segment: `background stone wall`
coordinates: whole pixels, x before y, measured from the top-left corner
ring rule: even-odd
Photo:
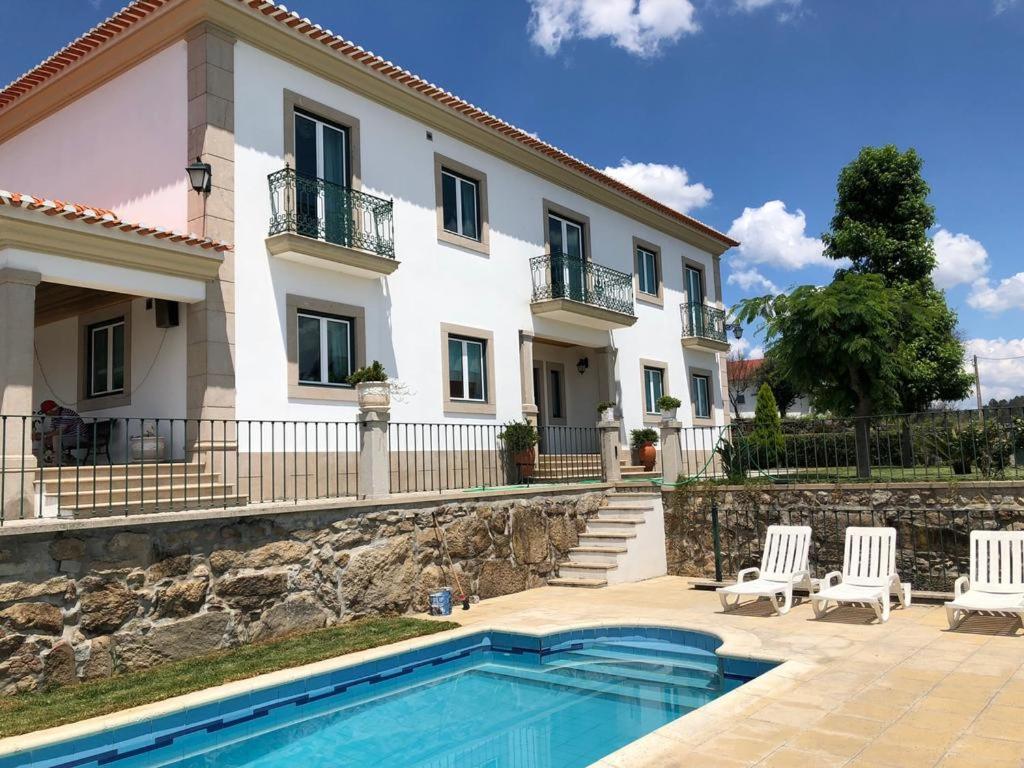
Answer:
[[[603,493],[561,494],[413,506],[356,508],[198,521],[92,527],[59,533],[14,533],[8,528],[0,538],[0,693],[5,694],[108,675],[368,615],[425,611],[430,589],[460,583],[468,594],[486,598],[540,586],[572,546],[603,500]]]
[[[711,578],[715,575],[711,517],[711,502],[717,502],[724,575],[728,577],[741,568],[759,565],[765,529],[770,524],[811,525],[813,532],[810,560],[815,577],[841,568],[846,526],[889,526],[897,528],[897,564],[902,578],[909,579],[915,590],[950,592],[957,576],[967,573],[969,532],[974,529],[1024,529],[1024,484],[1019,481],[901,484],[694,486],[665,494],[667,563],[669,574]]]

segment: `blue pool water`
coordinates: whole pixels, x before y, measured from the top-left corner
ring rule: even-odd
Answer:
[[[716,656],[719,639],[702,633],[633,627],[567,632],[541,638],[507,633],[481,633],[233,698],[88,737],[0,759],[0,767],[29,766],[36,768],[157,768],[311,768],[329,765],[348,768],[407,766],[438,768],[581,768],[714,699],[770,668],[772,664]]]

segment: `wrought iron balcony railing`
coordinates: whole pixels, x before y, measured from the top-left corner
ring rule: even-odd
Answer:
[[[633,284],[631,275],[591,262],[583,258],[560,253],[553,253],[531,258],[530,262],[533,288],[533,302],[551,299],[567,299],[632,316],[634,312],[633,295]]]
[[[724,310],[706,305],[702,303],[684,303],[680,306],[682,322],[682,337],[687,338],[701,338],[723,343],[727,343],[726,322],[726,314]]]
[[[297,173],[294,169],[287,167],[268,175],[268,181],[271,203],[269,234],[293,233],[328,242],[368,251],[387,258],[395,259],[393,227],[393,202],[322,179]]]

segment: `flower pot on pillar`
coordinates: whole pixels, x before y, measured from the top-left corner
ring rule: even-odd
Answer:
[[[390,384],[387,382],[364,382],[356,385],[358,404],[360,408],[365,410],[374,409],[386,409],[390,407]]]

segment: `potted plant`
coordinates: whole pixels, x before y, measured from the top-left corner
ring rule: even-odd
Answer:
[[[600,421],[614,421],[614,410],[616,403],[613,401],[600,401],[597,406],[597,413],[598,411]]]
[[[664,420],[675,420],[677,409],[682,405],[680,400],[664,393],[656,402],[656,405],[660,411]]]
[[[374,360],[371,365],[358,369],[348,377],[347,382],[356,388],[359,407],[363,409],[384,409],[390,407],[390,386],[388,382],[388,375],[379,361]]]
[[[657,454],[654,446],[658,441],[658,432],[652,428],[644,428],[631,430],[631,447],[635,452],[638,460],[643,466],[646,472],[652,471],[655,465]]]
[[[502,431],[498,436],[503,442],[505,449],[515,465],[519,479],[527,479],[533,476],[535,469],[536,454],[535,447],[539,441],[539,435],[535,426],[525,420],[523,421],[513,421],[505,424]]]

